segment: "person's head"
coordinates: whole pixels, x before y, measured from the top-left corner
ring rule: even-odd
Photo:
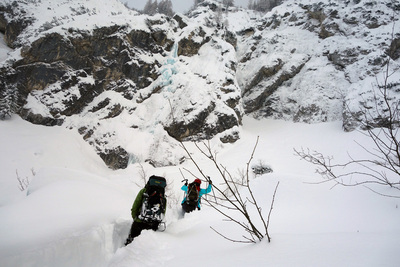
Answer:
[[[194,184],[195,182],[199,187],[201,184],[201,180],[197,178],[194,180]]]

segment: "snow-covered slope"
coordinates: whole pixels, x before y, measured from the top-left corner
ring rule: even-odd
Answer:
[[[186,266],[196,253],[196,260],[190,265],[197,266],[316,266],[378,266],[397,267],[400,226],[399,199],[382,197],[362,187],[346,188],[324,184],[309,184],[321,180],[311,166],[293,155],[293,148],[308,147],[333,155],[339,161],[347,159],[347,150],[354,156],[363,155],[364,151],[353,140],[360,142],[368,147],[372,144],[360,132],[346,133],[342,131],[340,123],[306,124],[267,120],[258,121],[246,117],[242,129],[243,137],[233,145],[220,145],[216,138],[211,143],[221,161],[234,175],[238,169],[245,168],[257,136],[261,138],[254,156],[254,163],[263,162],[271,166],[274,172],[252,179],[254,193],[262,205],[264,213],[268,210],[271,199],[265,192],[274,188],[276,181],[280,182],[270,223],[271,243],[263,242],[253,245],[233,243],[224,239],[211,230],[210,226],[229,236],[241,233],[234,224],[224,221],[220,214],[203,204],[203,209],[178,219],[179,202],[182,196],[180,170],[187,169],[196,173],[194,166],[188,162],[178,167],[155,168],[146,164],[134,164],[123,170],[111,171],[97,157],[88,144],[81,140],[75,132],[59,127],[51,128],[33,125],[14,116],[11,120],[0,122],[0,167],[2,171],[0,191],[0,265],[4,267],[33,266],[85,267],[90,266]],[[170,203],[166,218],[167,228],[165,232],[145,231],[127,247],[122,247],[131,224],[130,207],[142,183],[142,171],[148,176],[152,174],[163,175],[167,178],[169,185],[168,199]],[[212,166],[203,160],[198,160],[202,167],[212,178],[214,183],[219,184],[221,180]],[[29,185],[24,192],[19,191],[16,170],[20,178],[29,179]],[[186,143],[195,157],[199,156],[190,143]],[[387,189],[384,193],[395,193]]]

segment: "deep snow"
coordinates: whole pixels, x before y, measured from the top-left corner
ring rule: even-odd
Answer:
[[[265,194],[264,190],[273,188],[276,182],[280,181],[270,224],[271,243],[264,241],[258,244],[250,245],[229,242],[212,231],[209,225],[230,236],[239,234],[235,225],[223,221],[222,217],[204,204],[201,211],[189,214],[183,219],[178,219],[177,212],[182,195],[180,170],[186,169],[197,172],[189,161],[180,166],[155,169],[148,165],[142,165],[147,177],[152,174],[165,175],[170,184],[169,199],[171,203],[166,218],[167,228],[165,232],[145,231],[127,247],[122,246],[131,224],[130,207],[142,181],[141,174],[142,168],[136,164],[129,166],[126,170],[110,171],[78,134],[65,128],[37,126],[13,116],[11,120],[0,122],[1,161],[0,244],[0,266],[186,266],[195,255],[195,266],[333,266],[398,266],[399,260],[398,254],[400,227],[400,199],[382,197],[362,187],[345,188],[328,184],[308,184],[321,181],[311,165],[294,156],[293,148],[308,147],[333,155],[339,160],[346,159],[347,151],[356,156],[365,153],[353,140],[365,143],[369,140],[359,132],[344,133],[339,122],[312,125],[270,120],[257,121],[246,117],[241,131],[242,137],[235,145],[222,145],[212,142],[222,163],[235,173],[238,168],[244,168],[258,135],[261,139],[257,147],[254,162],[262,161],[273,167],[274,173],[259,176],[252,180],[255,193],[265,209],[269,208],[270,196]],[[21,178],[28,178],[31,183],[24,193],[18,190],[16,171]],[[209,165],[203,169],[218,183],[220,179]],[[198,160],[202,166],[206,166],[204,160]],[[194,153],[191,144],[186,144]]]

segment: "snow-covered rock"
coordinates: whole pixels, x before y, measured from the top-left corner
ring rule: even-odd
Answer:
[[[134,159],[152,162],[155,166],[174,165],[182,160],[182,153],[172,153],[168,159],[154,155],[160,142],[165,152],[174,151],[179,141],[189,139],[209,138],[240,125],[242,113],[239,88],[235,76],[236,57],[234,47],[214,32],[213,25],[204,19],[213,12],[201,14],[203,22],[175,16],[177,20],[159,15],[148,17],[129,10],[117,1],[105,1],[106,10],[99,1],[66,1],[61,3],[50,1],[28,3],[22,2],[6,2],[3,16],[9,25],[14,21],[23,21],[24,29],[8,43],[18,48],[21,58],[9,57],[2,72],[6,87],[17,83],[22,99],[27,100],[20,112],[23,118],[37,124],[50,125],[61,125],[78,130],[112,169],[124,168]],[[139,132],[150,135],[146,148],[130,146],[131,140],[121,140],[124,130],[133,136]],[[235,141],[237,136],[222,139]],[[22,16],[10,16],[13,11]],[[119,129],[109,126],[116,123]],[[156,131],[159,138],[153,138]],[[164,129],[160,133],[159,126]]]

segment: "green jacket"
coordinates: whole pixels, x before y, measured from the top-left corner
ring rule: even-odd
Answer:
[[[140,213],[140,212],[142,205],[143,199],[143,195],[146,190],[146,188],[142,188],[137,195],[135,200],[132,206],[131,211],[132,218],[137,222],[142,222],[142,220],[138,218],[138,216]],[[164,208],[163,206],[164,214],[165,214],[166,209],[167,205],[167,201],[165,197],[164,200]]]

